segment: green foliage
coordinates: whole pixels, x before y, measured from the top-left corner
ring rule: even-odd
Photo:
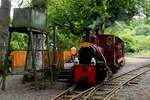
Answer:
[[[142,57],[150,57],[150,51],[148,50],[141,50],[143,51],[132,53],[128,53],[125,55],[130,56],[136,56],[139,57],[137,56]]]
[[[84,34],[83,33],[83,28],[88,26],[90,25],[94,29],[95,29],[97,24],[99,25],[99,28],[102,33],[105,29],[107,31],[106,32],[120,36],[122,39],[126,41],[126,51],[131,52],[137,51],[146,48],[146,46],[150,43],[148,42],[143,45],[142,44],[143,42],[148,41],[150,32],[149,26],[150,24],[149,14],[149,9],[150,5],[149,0],[47,0],[48,2],[48,28],[52,26],[56,26],[58,27],[57,32],[59,33],[58,36],[58,42],[59,40],[58,47],[62,49],[60,50],[65,50],[70,48],[73,45],[79,45],[80,38],[79,37]],[[27,36],[21,34],[17,36],[17,33],[15,33],[11,45],[13,49],[24,48],[26,48],[27,44]],[[144,9],[143,13],[146,15],[147,19],[134,20],[130,21],[134,15],[138,15],[140,7]],[[45,1],[37,0],[44,3],[39,3],[45,5]],[[38,1],[34,0],[33,1],[36,6],[37,2]],[[125,24],[124,22],[120,21],[125,21]]]
[[[150,50],[149,44],[150,46],[150,40],[149,42],[150,38],[150,34],[149,36],[139,35],[141,36],[137,35],[139,36],[135,36],[135,40],[136,46],[135,50],[137,51],[146,50]]]
[[[149,18],[150,16],[150,1],[148,0],[141,0],[142,2],[141,1],[142,5],[142,6],[144,10],[144,12],[147,18]]]
[[[26,49],[27,47],[28,36],[25,34],[19,33],[15,32],[17,33],[13,33],[12,35],[11,48],[14,49]]]
[[[48,3],[48,25],[49,27],[53,26],[57,26],[58,28],[58,37],[61,42],[59,46],[60,48],[64,50],[67,49],[73,45],[73,44],[78,45],[79,43],[79,38],[76,37],[74,40],[74,36],[70,35],[73,34],[79,36],[79,37],[83,35],[84,34],[83,29],[83,28],[88,26],[90,25],[95,30],[97,23],[99,26],[99,28],[101,32],[103,32],[105,28],[109,27],[109,26],[113,25],[116,20],[124,21],[128,22],[137,12],[138,7],[137,6],[140,0],[49,0]],[[123,30],[124,30],[124,27],[128,27],[124,24],[118,23],[122,29],[118,28],[119,31],[118,34]],[[98,17],[98,21],[97,19]]]
[[[108,33],[114,34],[118,36],[124,40],[126,45],[126,52],[138,52],[144,50],[150,50],[150,27],[147,21],[145,21],[149,19],[142,19],[144,20],[140,19],[134,19],[128,24],[126,24],[122,22],[115,22],[115,25],[106,29],[105,31]]]
[[[150,25],[139,25],[141,26],[137,26],[135,29],[135,33],[138,35],[145,35],[146,36],[150,35]]]
[[[113,24],[116,20],[120,20],[127,21],[131,19],[136,12],[137,14],[137,8],[135,7],[136,3],[135,1],[131,0],[50,0],[49,3],[48,10],[48,14],[49,22],[50,26],[56,25],[60,27],[58,27],[61,31],[66,30],[68,34],[69,33],[73,33],[71,34],[79,35],[83,34],[82,29],[82,28],[91,24],[95,21],[96,21],[96,18],[99,18],[99,26],[102,32],[103,30],[103,28],[107,27]]]
[[[74,46],[78,48],[79,48],[79,44],[80,42],[78,38],[80,38],[74,35],[69,35],[69,36],[65,34],[59,34],[58,37],[58,46],[59,50],[63,51],[68,50],[70,50],[71,47]]]

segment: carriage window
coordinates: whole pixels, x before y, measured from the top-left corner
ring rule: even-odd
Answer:
[[[110,37],[107,37],[107,45],[111,45],[112,43],[112,39],[114,38]]]

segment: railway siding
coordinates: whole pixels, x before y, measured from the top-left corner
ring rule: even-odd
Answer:
[[[146,66],[135,69],[137,70],[129,71],[129,72],[119,76],[113,78],[106,82],[104,82],[102,87],[99,87],[97,88],[95,93],[92,93],[94,94],[89,97],[91,100],[109,100],[116,94],[121,90],[119,89],[121,89],[126,85],[131,82],[132,83],[134,79],[135,79],[141,75],[149,71],[150,71],[150,65],[146,65]],[[102,94],[98,95],[97,96],[96,92],[98,92]]]
[[[150,98],[150,77],[149,79],[150,75],[150,71],[147,72],[137,78],[133,80],[129,83],[124,86],[112,99],[113,100],[149,100]]]
[[[127,85],[135,84],[138,83],[133,80],[136,80],[137,82],[138,77],[145,73],[150,71],[150,65],[145,65],[147,66],[140,67],[131,71],[127,72],[123,74],[112,78],[106,81],[102,82],[99,84],[88,89],[81,92],[77,91],[80,93],[76,94],[75,95],[73,92],[75,90],[73,89],[72,89],[69,94],[69,96],[67,93],[68,93],[68,90],[67,92],[66,94],[65,92],[65,96],[62,91],[62,95],[61,95],[56,96],[57,98],[51,100],[62,100],[60,99],[67,100],[77,100],[75,99],[80,100],[109,100],[113,97],[123,88]],[[70,93],[71,93],[73,93],[71,96]],[[59,96],[61,97],[59,98],[58,96]],[[64,98],[61,98],[62,97]]]

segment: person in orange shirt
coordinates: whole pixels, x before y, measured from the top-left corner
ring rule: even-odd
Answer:
[[[77,55],[77,51],[76,47],[72,46],[71,50],[70,48],[71,56],[71,60],[75,61],[74,60],[74,59]]]

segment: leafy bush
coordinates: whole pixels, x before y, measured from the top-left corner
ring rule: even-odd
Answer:
[[[110,33],[118,36],[125,41],[126,49],[125,47],[126,52],[138,52],[144,50],[150,50],[150,26],[149,26],[147,21],[144,21],[147,19],[142,20],[136,19],[138,20],[133,19],[129,24],[126,24],[122,22],[115,22],[115,25],[106,29],[105,31],[108,33]]]
[[[141,26],[137,26],[134,30],[135,30],[135,34],[139,35],[143,35],[147,36],[150,35],[150,25],[139,25]]]
[[[11,44],[11,48],[14,49],[26,49],[27,47],[28,36],[26,34],[18,33],[17,32],[12,34]]]

